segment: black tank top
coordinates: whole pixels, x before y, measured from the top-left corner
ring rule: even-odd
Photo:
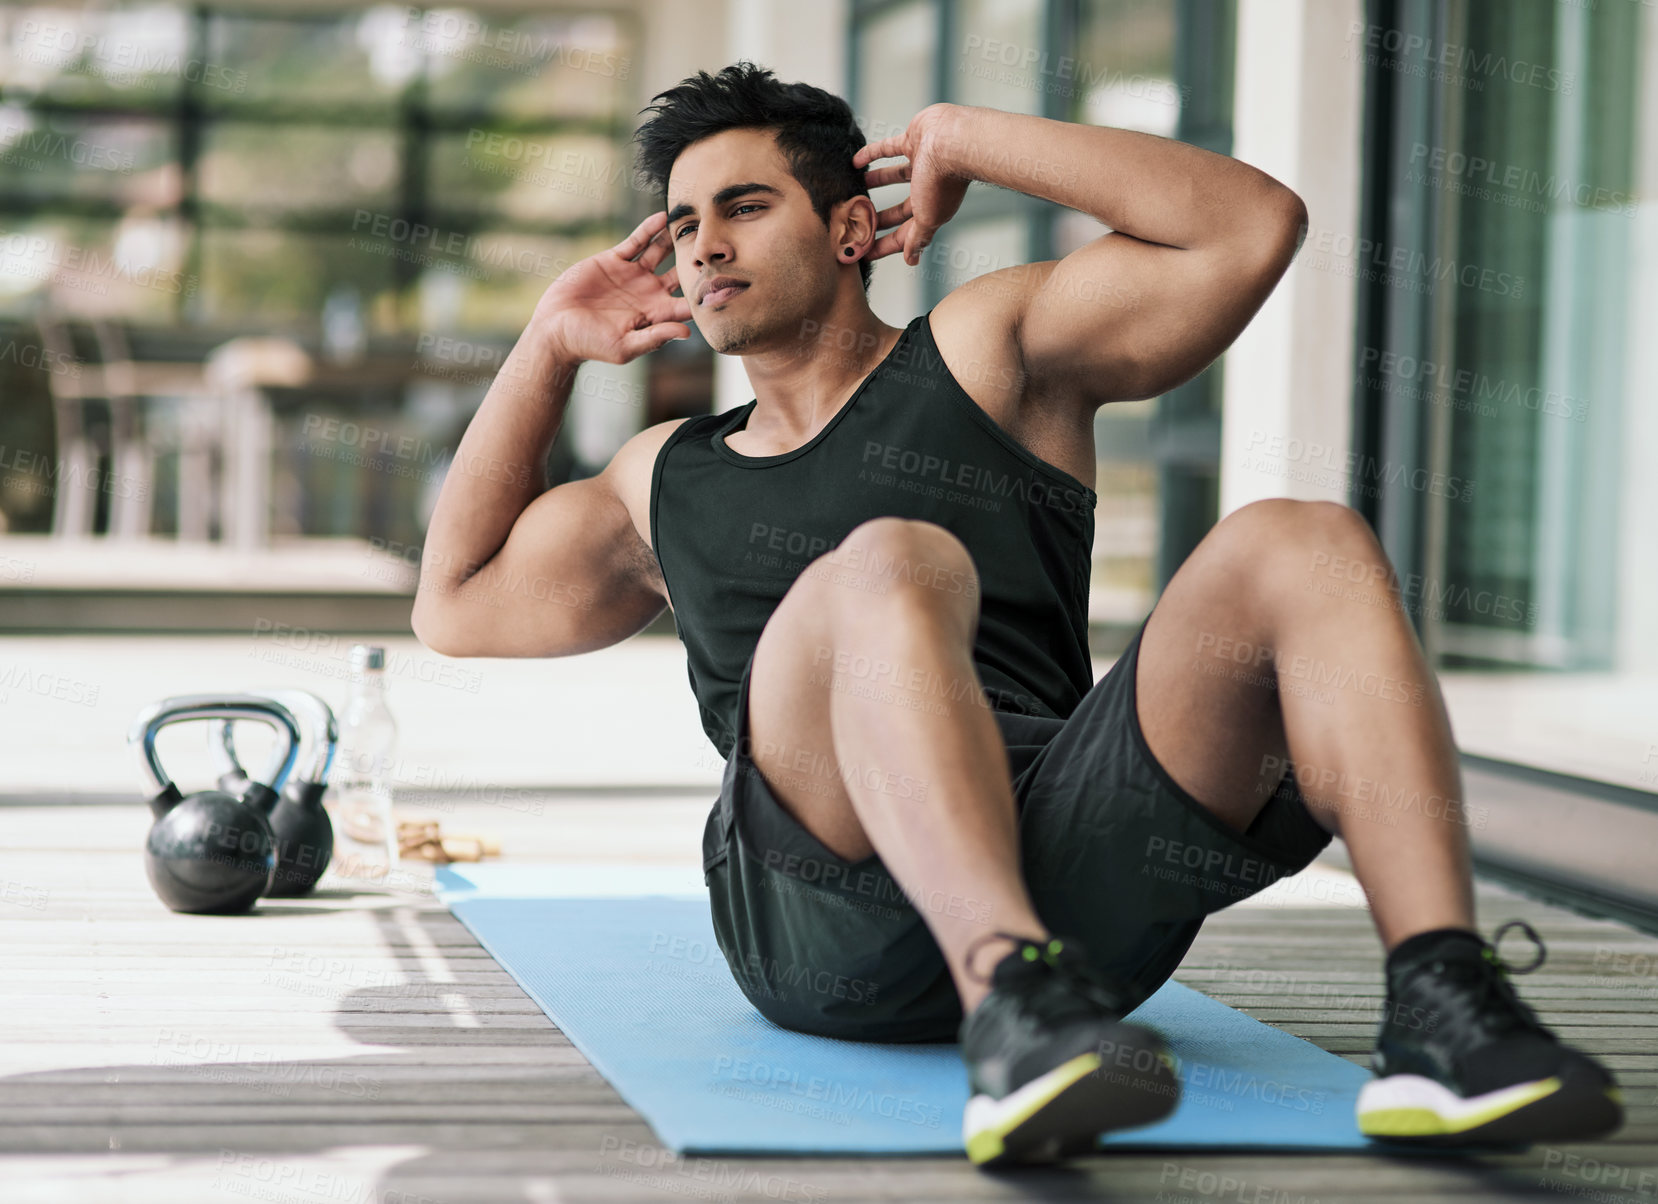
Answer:
[[[650,504],[651,539],[672,604],[704,730],[724,758],[735,746],[740,682],[764,625],[800,573],[865,520],[887,515],[930,521],[954,533],[968,549],[980,579],[980,615],[973,655],[991,709],[1066,719],[1093,683],[1087,640],[1087,605],[1097,496],[1092,489],[1023,448],[969,397],[943,362],[926,314],[909,323],[892,349],[815,438],[791,452],[762,458],[743,455],[727,447],[723,437],[745,427],[757,404],[686,420],[667,439],[654,464]]]

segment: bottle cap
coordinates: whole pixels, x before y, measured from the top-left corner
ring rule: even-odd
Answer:
[[[385,649],[381,646],[374,646],[363,644],[357,644],[352,647],[351,659],[353,669],[383,670],[385,665]]]

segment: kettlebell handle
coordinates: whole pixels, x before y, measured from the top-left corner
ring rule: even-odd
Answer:
[[[252,785],[266,784],[273,793],[280,792],[294,766],[300,748],[300,732],[294,716],[286,706],[272,698],[253,694],[203,694],[171,697],[149,705],[139,712],[129,730],[128,743],[139,748],[141,767],[157,796],[178,796],[178,790],[160,763],[155,745],[157,736],[162,729],[176,723],[206,719],[251,719],[265,723],[276,729],[281,743],[266,773]]]
[[[338,744],[338,726],[332,710],[322,698],[310,691],[299,689],[255,690],[255,696],[271,698],[288,708],[301,723],[301,751],[306,754],[306,761],[297,770],[297,781],[319,783],[327,780]],[[235,751],[233,719],[224,719],[209,733],[209,747],[218,777],[222,780],[228,775],[247,776]]]

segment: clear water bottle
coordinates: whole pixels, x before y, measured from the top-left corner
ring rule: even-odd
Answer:
[[[330,779],[336,851],[330,868],[344,886],[386,885],[397,865],[398,845],[392,813],[392,791],[397,729],[386,703],[385,651],[382,647],[357,644],[351,652],[352,682],[340,721],[340,739]]]

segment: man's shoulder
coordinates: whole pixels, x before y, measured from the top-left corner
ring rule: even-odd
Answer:
[[[1059,261],[1049,260],[1015,265],[983,273],[961,283],[939,301],[932,312],[932,324],[936,334],[942,326],[971,335],[1007,333],[1016,336],[1019,325]]]
[[[630,437],[613,456],[601,475],[628,509],[642,533],[649,532],[649,511],[655,466],[663,448],[672,436],[685,424],[707,416],[695,415],[688,417],[669,420],[650,426]]]
[[[1019,327],[1031,299],[1055,266],[1051,260],[988,272],[963,283],[940,300],[929,315],[932,337],[946,366],[968,395],[995,418],[1010,414],[1027,393],[1027,381],[1019,343]]]
[[[620,475],[633,476],[644,475],[646,484],[663,447],[685,424],[708,418],[713,415],[693,415],[686,417],[668,420],[649,426],[630,437],[614,455],[606,471],[616,470]]]

